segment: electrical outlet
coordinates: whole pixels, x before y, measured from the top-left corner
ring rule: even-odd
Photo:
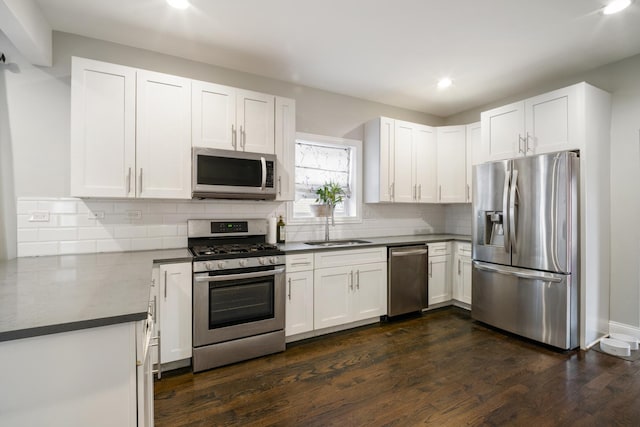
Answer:
[[[142,217],[142,212],[138,210],[132,210],[126,212],[128,218],[131,219],[141,219]]]
[[[49,211],[33,211],[35,212],[31,212],[31,216],[29,217],[29,221],[32,222],[49,222],[50,218],[50,214]]]
[[[88,219],[104,219],[105,217],[105,212],[103,211],[97,211],[93,212],[89,212],[88,215]]]

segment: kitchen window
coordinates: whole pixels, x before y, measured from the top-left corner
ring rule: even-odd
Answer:
[[[360,209],[362,197],[361,169],[362,157],[362,142],[358,140],[339,138],[303,133],[297,133],[295,144],[295,200],[289,207],[290,211],[288,216],[293,223],[309,223],[324,222],[324,218],[317,218],[312,215],[310,205],[316,204],[316,189],[327,182],[338,183],[344,191],[344,200],[336,206],[334,213],[336,222],[357,222],[361,221]]]

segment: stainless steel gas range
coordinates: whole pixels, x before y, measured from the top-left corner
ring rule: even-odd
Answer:
[[[188,220],[188,245],[194,257],[193,270],[193,368],[196,372],[285,350],[285,282],[284,253],[275,246],[266,243],[266,233],[267,225],[264,219],[250,220]]]

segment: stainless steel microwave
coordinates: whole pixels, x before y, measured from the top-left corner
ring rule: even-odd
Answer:
[[[276,196],[275,178],[276,172],[276,156],[267,154],[241,152],[228,150],[194,147],[192,151],[192,173],[193,177],[192,188],[192,198],[258,199],[265,200],[273,200]]]

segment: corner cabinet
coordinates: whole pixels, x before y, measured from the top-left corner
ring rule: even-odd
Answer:
[[[481,122],[478,122],[467,125],[466,130],[466,202],[471,204],[473,195],[472,192],[472,169],[474,165],[484,163],[481,157],[482,153],[481,146]]]
[[[381,316],[386,314],[387,302],[387,272],[386,247],[378,248],[358,249],[339,251],[325,251],[316,253],[314,259],[315,268],[314,275],[314,329],[321,329]]]
[[[277,159],[276,171],[277,175],[276,185],[277,191],[276,196],[276,200],[281,201],[293,201],[295,198],[295,191],[294,172],[295,168],[296,108],[295,100],[281,97],[275,97],[275,152]]]
[[[483,156],[487,161],[501,160],[564,150],[579,149],[581,145],[580,136],[580,109],[583,104],[585,87],[584,83],[574,85],[481,113]]]
[[[437,165],[443,167],[437,167],[438,196],[437,200],[441,203],[462,203],[467,202],[467,198],[468,192],[466,178],[466,161],[467,155],[466,126],[446,126],[437,128]]]
[[[201,81],[194,81],[192,89],[192,118],[193,146],[271,154],[275,153],[274,140],[274,96]]]
[[[191,173],[190,80],[82,58],[72,57],[71,109],[71,195],[79,197],[158,198],[191,199]]]

